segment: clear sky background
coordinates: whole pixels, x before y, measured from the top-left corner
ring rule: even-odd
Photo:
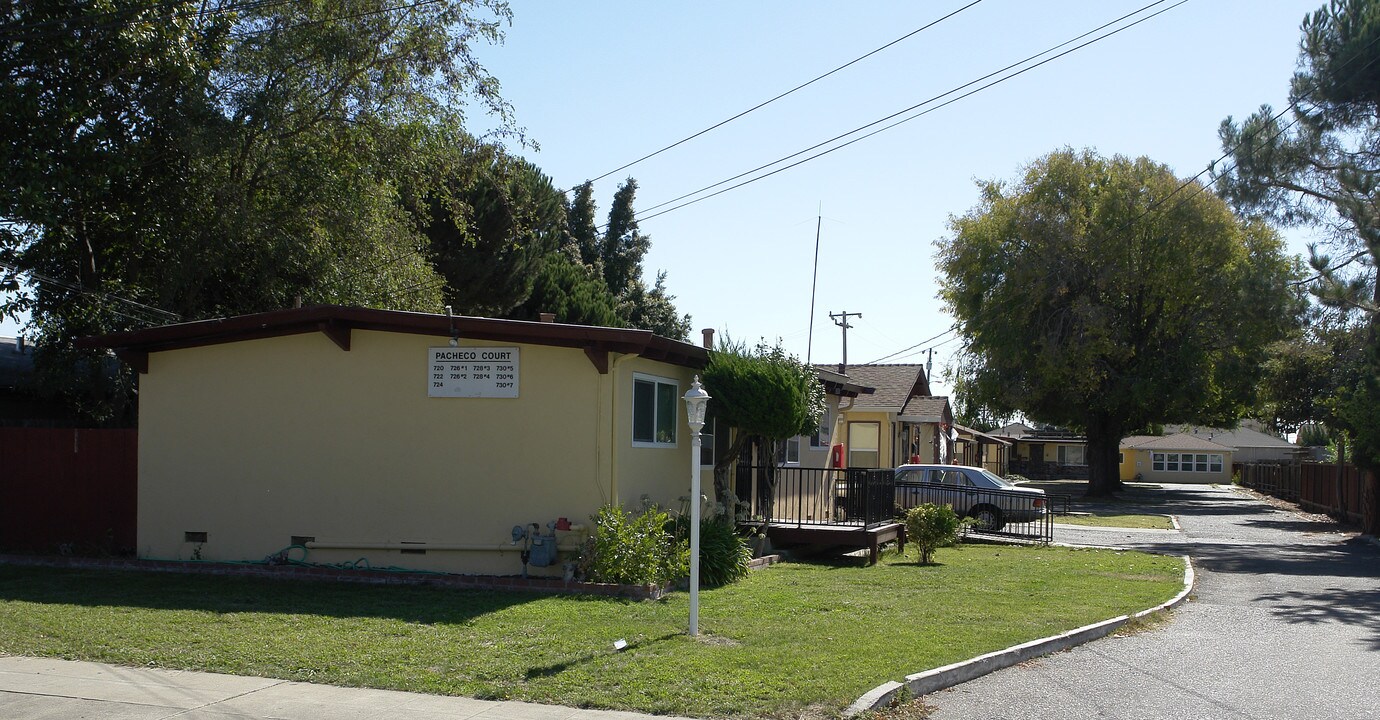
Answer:
[[[828,313],[861,312],[848,333],[849,362],[870,362],[949,330],[952,321],[938,302],[933,243],[948,232],[948,220],[978,203],[974,179],[1014,179],[1028,162],[1063,146],[1152,158],[1187,179],[1222,154],[1216,131],[1225,116],[1244,117],[1266,102],[1283,109],[1298,54],[1301,21],[1321,0],[1191,0],[1130,29],[837,152],[694,205],[640,222],[653,243],[644,263],[649,283],[661,269],[681,311],[692,315],[694,329],[709,327],[750,342],[780,338],[790,352],[819,363],[841,360],[841,334]],[[557,3],[516,0],[506,43],[481,53],[539,151],[525,153],[563,188],[570,188],[734,115],[964,6],[969,1],[847,3],[827,2]],[[950,19],[743,118],[596,183],[601,216],[623,178],[636,177],[640,210],[736,175],[940,94],[1139,9],[1151,0],[1083,2],[985,0]],[[812,265],[818,213],[823,215],[813,341],[809,340]],[[935,343],[935,375],[961,343],[950,334]],[[925,344],[889,361],[921,362]],[[1302,235],[1292,238],[1293,251],[1305,253]]]
[[[693,315],[693,342],[705,326],[749,342],[780,339],[789,351],[818,363],[841,360],[841,331],[830,321],[829,312],[862,313],[848,333],[848,361],[865,363],[919,345],[888,361],[923,362],[923,351],[935,345],[935,376],[960,344],[951,334],[925,345],[952,325],[936,297],[934,242],[948,233],[948,219],[968,212],[977,202],[975,179],[1014,179],[1030,161],[1060,147],[1091,148],[1105,155],[1149,156],[1187,179],[1223,153],[1215,132],[1225,116],[1244,117],[1265,102],[1282,109],[1298,54],[1299,24],[1322,0],[1190,0],[1139,25],[849,147],[735,190],[640,223],[653,244],[644,262],[649,284],[662,269],[680,311]],[[504,45],[480,49],[480,59],[497,77],[537,150],[509,148],[526,155],[565,190],[708,127],[961,8],[970,1],[841,3],[816,1],[568,2],[513,0],[514,20]],[[637,208],[643,210],[795,152],[943,93],[1135,11],[1152,1],[985,0],[957,15],[765,108],[596,183],[602,217],[620,181],[635,176],[639,185]],[[811,282],[817,215],[823,215],[811,342]],[[1305,234],[1291,235],[1292,251],[1304,253]],[[13,335],[17,328],[6,320],[0,334]]]

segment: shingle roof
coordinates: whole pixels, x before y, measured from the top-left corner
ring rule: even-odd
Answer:
[[[1163,436],[1133,436],[1122,439],[1120,447],[1129,449],[1173,451],[1177,450],[1222,452],[1229,451],[1236,451],[1234,447],[1228,446],[1186,433],[1178,433],[1173,435]]]
[[[33,374],[33,363],[31,351],[26,345],[21,352],[17,338],[0,337],[0,387],[9,388],[17,387]]]
[[[1210,428],[1184,425],[1165,427],[1165,432],[1188,434],[1238,448],[1276,448],[1299,449],[1296,445],[1285,440],[1252,429],[1241,427],[1233,429]]]
[[[924,373],[924,366],[920,364],[890,364],[886,365],[870,365],[848,366],[846,375],[852,382],[875,388],[874,394],[860,397],[855,401],[854,407],[883,409],[893,412],[901,412],[912,395],[928,395],[928,385]],[[826,370],[837,366],[820,366]]]
[[[916,396],[908,400],[899,415],[906,419],[911,421],[939,423],[945,421],[945,412],[949,405],[948,396]]]

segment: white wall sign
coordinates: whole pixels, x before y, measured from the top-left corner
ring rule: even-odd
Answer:
[[[433,397],[496,398],[519,398],[519,347],[431,347],[429,351],[428,374],[428,396]]]

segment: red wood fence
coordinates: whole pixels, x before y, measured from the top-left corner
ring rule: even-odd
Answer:
[[[0,427],[0,550],[81,554],[121,554],[133,552],[136,544],[137,472],[137,431],[132,429],[64,429]]]
[[[1362,510],[1361,499],[1363,472],[1355,466],[1343,464],[1339,481],[1337,465],[1330,463],[1253,463],[1234,465],[1234,472],[1238,474],[1242,485],[1279,498],[1299,503],[1302,509],[1343,517],[1349,522],[1360,523]]]

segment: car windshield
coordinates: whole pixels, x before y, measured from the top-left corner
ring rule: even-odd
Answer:
[[[1017,486],[1010,481],[984,469],[979,470],[980,474],[1000,488],[1013,488]]]

